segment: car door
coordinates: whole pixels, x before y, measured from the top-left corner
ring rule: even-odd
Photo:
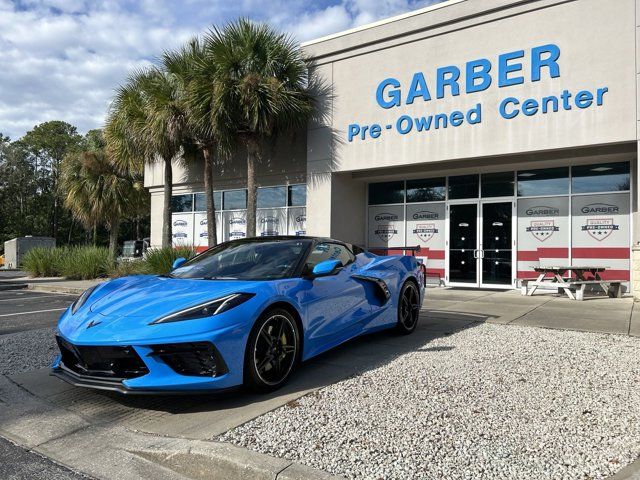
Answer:
[[[351,336],[361,328],[361,323],[371,312],[370,305],[366,298],[365,288],[362,283],[355,280],[351,277],[357,267],[355,261],[355,257],[346,245],[329,242],[315,244],[306,261],[305,269],[309,272],[319,263],[326,260],[339,259],[342,263],[342,268],[336,273],[332,275],[314,278],[309,278],[305,280],[311,284],[305,299],[305,305],[308,319],[307,338],[311,339],[316,345],[336,344]]]

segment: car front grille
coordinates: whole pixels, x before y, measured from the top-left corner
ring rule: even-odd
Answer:
[[[72,344],[58,335],[56,338],[61,354],[63,366],[80,375],[120,379],[129,379],[139,377],[148,373],[148,369],[133,347],[127,346],[78,346]]]
[[[192,342],[188,343],[182,343],[155,345],[150,346],[153,351],[152,355],[157,356],[173,370],[181,375],[214,377],[219,376],[227,372],[227,368],[222,358],[216,348],[210,342]]]

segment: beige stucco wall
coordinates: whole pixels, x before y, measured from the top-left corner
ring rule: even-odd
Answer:
[[[509,158],[533,152],[572,150],[579,147],[635,142],[637,113],[636,100],[636,0],[603,1],[599,0],[547,0],[529,1],[468,0],[442,3],[431,10],[304,45],[307,51],[315,60],[317,74],[325,87],[324,115],[309,128],[307,147],[309,170],[319,177],[330,172],[351,172],[355,179],[366,179],[370,172],[384,172],[392,176],[400,171],[430,172],[442,161],[443,166],[489,158],[496,164],[509,163]],[[560,94],[567,88],[573,95],[582,90],[595,91],[608,86],[603,105],[545,114],[504,119],[498,114],[498,105],[507,96],[522,100]],[[482,105],[482,123],[474,125],[464,124],[460,126],[403,135],[383,127],[394,124],[401,115],[416,117],[459,110],[464,112],[478,104]],[[418,98],[411,104],[385,109],[375,101],[376,87],[384,79],[392,76],[401,82],[405,98],[414,72],[424,72],[432,98],[428,103]],[[560,47],[560,76],[552,79],[543,68],[541,81],[530,80],[531,48],[551,43]],[[522,74],[525,78],[524,84],[499,88],[497,84],[498,55],[521,49],[525,51]],[[485,57],[492,62],[492,85],[484,91],[466,94],[464,90],[465,62]],[[350,239],[361,235],[360,226],[349,217],[345,222],[329,221],[308,212],[308,231],[333,236],[339,231]],[[462,70],[460,95],[436,99],[435,69],[453,64]],[[335,199],[326,197],[333,187],[318,183],[309,185],[308,199],[313,211],[331,212]],[[379,138],[348,141],[347,130],[352,122],[363,125],[380,124],[383,131]],[[337,225],[353,225],[345,229]]]

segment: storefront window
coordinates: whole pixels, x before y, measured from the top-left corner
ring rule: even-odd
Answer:
[[[630,190],[630,165],[627,161],[626,162],[611,163],[581,166],[576,166],[572,167],[572,193],[578,193],[607,192],[624,191]]]
[[[246,209],[247,195],[246,190],[242,189],[243,190],[232,190],[223,192],[223,210],[235,210]]]
[[[479,175],[463,175],[461,176],[455,176],[449,177],[449,199],[454,199],[477,198],[479,191]]]
[[[306,185],[302,184],[300,185],[290,185],[288,188],[288,206],[306,206]]]
[[[489,197],[512,196],[514,195],[514,172],[500,172],[502,173],[481,174],[481,194],[484,198]]]
[[[184,195],[178,195],[172,196],[171,201],[171,211],[175,213],[186,212],[191,212],[193,205],[193,194],[186,194]]]
[[[407,202],[411,203],[416,202],[443,201],[446,197],[446,179],[442,177],[440,178],[409,180],[407,182]]]
[[[287,194],[284,186],[279,187],[262,187],[257,189],[257,208],[270,208],[285,207]]]
[[[369,205],[404,203],[404,181],[392,181],[394,182],[373,183],[369,185]]]
[[[522,171],[518,172],[517,177],[518,181],[517,186],[518,196],[533,196],[556,195],[569,194],[569,167],[561,167],[555,168],[532,170]]]
[[[206,211],[206,198],[205,193],[195,193],[195,211]],[[221,206],[222,200],[222,192],[216,190],[213,195],[214,195],[214,207],[216,211],[220,210],[222,205]]]

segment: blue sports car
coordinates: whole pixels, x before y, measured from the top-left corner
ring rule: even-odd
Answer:
[[[170,274],[157,276],[137,275],[108,281],[85,291],[60,318],[57,331],[57,342],[61,353],[52,364],[52,374],[75,385],[129,394],[194,393],[217,391],[244,384],[257,391],[270,391],[284,385],[298,362],[306,360],[361,334],[389,328],[407,335],[415,330],[424,293],[423,266],[413,256],[378,256],[346,243],[326,238],[281,236],[243,239],[227,242],[211,248],[190,260],[177,259]]]

